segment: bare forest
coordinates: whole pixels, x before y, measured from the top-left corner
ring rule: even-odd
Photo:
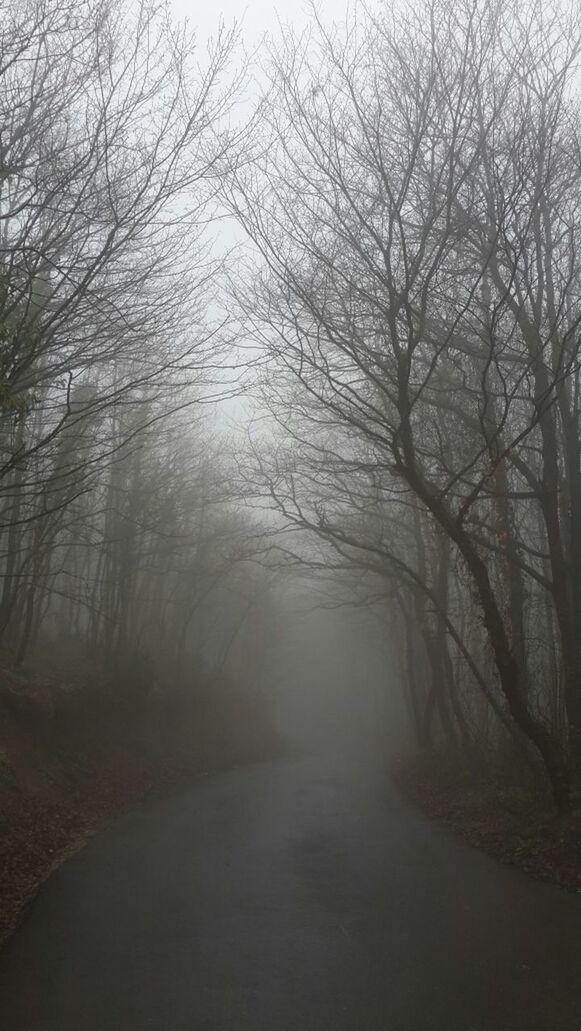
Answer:
[[[2,934],[12,932],[39,883],[96,830],[144,802],[170,799],[217,772],[290,761],[289,755],[345,755],[343,766],[372,760],[403,801],[500,859],[561,887],[557,982],[581,947],[569,931],[581,878],[581,11],[566,0],[426,0],[285,9],[249,41],[243,8],[216,16],[207,35],[187,5],[146,0],[0,0],[0,772]],[[480,1002],[481,1024],[458,999],[430,1021],[419,1009],[320,1011],[311,1025],[288,1000],[265,1016],[231,1017],[153,1016],[151,1027],[336,1031],[468,1031],[573,1031],[573,988],[544,989],[523,944],[524,1003]],[[64,1018],[55,1000],[8,1018],[7,1031],[129,1031],[150,1025],[137,1015]],[[271,836],[288,803],[278,800],[268,825]]]
[[[509,4],[425,4],[417,14],[369,17],[345,34],[317,23],[307,38],[289,39],[271,56],[270,80],[255,128],[253,160],[236,166],[226,191],[230,206],[255,245],[236,294],[244,327],[261,349],[260,397],[274,430],[256,441],[243,467],[250,497],[256,493],[278,512],[290,543],[279,544],[288,560],[352,577],[384,604],[386,632],[418,744],[485,754],[503,749],[543,767],[559,810],[570,807],[573,773],[581,757],[581,530],[578,213],[581,199],[578,85],[579,26],[575,16],[531,6],[520,12]],[[293,531],[306,531],[307,545],[302,550]]]

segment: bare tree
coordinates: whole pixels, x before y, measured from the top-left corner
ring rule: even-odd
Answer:
[[[96,563],[97,581],[104,579],[106,599],[96,600],[101,588],[91,587],[92,633],[117,645],[137,632],[133,622],[142,541],[135,528],[144,499],[144,447],[161,425],[196,404],[217,360],[219,322],[209,312],[221,259],[212,257],[205,227],[215,213],[216,166],[233,140],[226,120],[241,79],[229,71],[237,34],[222,27],[203,53],[189,27],[172,22],[164,4],[144,0],[126,11],[107,2],[34,2],[22,5],[6,0],[0,4],[0,287],[0,536],[3,568],[0,630],[17,642],[17,658],[22,661],[66,576],[82,583],[91,566],[80,545],[98,552],[100,515],[105,542]],[[71,598],[83,592],[68,590],[67,619],[84,623]]]
[[[370,548],[366,511],[379,505],[388,515],[402,505],[420,514],[419,542],[429,532],[443,563],[451,545],[468,593],[480,611],[507,714],[541,756],[559,809],[569,806],[570,784],[567,752],[578,758],[579,698],[578,532],[578,324],[581,313],[576,214],[581,200],[577,103],[573,89],[581,38],[578,11],[536,4],[428,0],[414,13],[395,11],[354,22],[346,32],[328,31],[316,17],[310,38],[288,39],[273,56],[270,85],[260,109],[253,166],[232,171],[228,199],[262,260],[262,271],[238,295],[249,330],[268,356],[267,402],[287,434],[262,480],[288,520],[362,552]],[[550,684],[544,664],[534,680],[530,598],[542,597],[556,617],[567,708],[566,742],[551,720]],[[434,639],[430,663],[435,677],[447,659]],[[442,609],[446,611],[446,577],[436,571]],[[393,547],[381,540],[372,546],[391,562]],[[325,500],[337,489],[346,502],[340,507]]]

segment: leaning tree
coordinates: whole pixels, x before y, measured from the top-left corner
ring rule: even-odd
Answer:
[[[500,0],[426,0],[414,11],[393,8],[355,18],[346,31],[329,30],[315,17],[310,35],[287,40],[272,56],[269,82],[256,119],[254,164],[231,171],[227,198],[250,238],[250,275],[237,295],[250,334],[264,348],[269,404],[284,433],[268,470],[262,457],[256,472],[292,523],[365,552],[370,520],[355,517],[379,504],[389,522],[404,505],[418,514],[431,551],[451,549],[462,579],[465,600],[476,606],[495,668],[504,712],[541,756],[559,809],[569,807],[570,759],[581,756],[581,476],[579,434],[579,327],[581,299],[578,228],[581,199],[579,108],[576,92],[581,25],[577,9],[531,2],[523,6]],[[536,644],[539,620],[548,639],[558,628],[558,684]],[[418,572],[404,538],[376,536],[388,564],[395,556]],[[349,477],[351,501],[342,506],[323,501],[336,484],[341,495]],[[564,728],[550,718],[562,683],[566,713]]]

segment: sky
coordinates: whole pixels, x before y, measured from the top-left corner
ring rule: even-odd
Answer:
[[[220,16],[228,26],[236,21],[242,25],[243,38],[247,49],[252,49],[260,40],[264,34],[277,31],[279,22],[284,23],[291,22],[297,27],[305,24],[308,18],[309,4],[303,0],[279,0],[275,3],[268,3],[263,0],[220,0],[200,4],[199,0],[172,0],[172,5],[178,16],[187,16],[193,26],[198,28],[202,39],[214,35]],[[326,19],[337,20],[343,17],[349,6],[348,0],[318,0],[317,6]]]
[[[290,23],[298,30],[306,25],[310,16],[310,0],[278,0],[274,4],[260,0],[207,0],[201,3],[197,0],[169,0],[177,18],[186,17],[197,34],[199,44],[202,48],[206,40],[215,35],[221,20],[227,28],[236,23],[240,26],[243,46],[247,54],[252,54],[266,35],[278,35],[281,26]],[[223,429],[231,430],[246,424],[248,417],[248,411],[243,397],[235,396],[223,400],[214,407],[213,416],[215,423]],[[343,20],[349,8],[353,8],[354,0],[316,0],[318,9],[324,20],[328,22]],[[220,251],[244,240],[244,234],[229,220],[224,220],[216,237],[216,245]],[[245,89],[246,103],[253,104],[253,87]],[[228,382],[230,374],[225,374]]]

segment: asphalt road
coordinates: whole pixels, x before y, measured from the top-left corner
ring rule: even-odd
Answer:
[[[581,900],[531,881],[460,844],[409,808],[376,770],[351,761],[300,759],[240,769],[206,782],[190,793],[129,818],[102,834],[66,865],[41,893],[1,964],[0,1022],[1,1031],[405,1031],[575,1031],[581,1029]]]

